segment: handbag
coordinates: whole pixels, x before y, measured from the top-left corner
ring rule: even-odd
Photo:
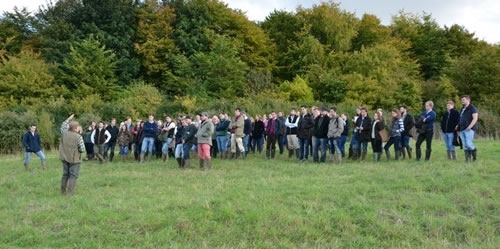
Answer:
[[[379,134],[381,138],[382,142],[387,142],[389,139],[388,133],[387,133],[386,129],[382,129],[378,131]]]
[[[454,135],[453,138],[452,144],[457,147],[458,146],[461,148],[459,149],[463,149],[463,144],[461,138],[458,133],[459,132],[455,130],[453,134]]]

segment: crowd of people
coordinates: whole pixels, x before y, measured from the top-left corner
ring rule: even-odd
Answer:
[[[84,160],[97,160],[102,164],[113,161],[116,147],[122,161],[129,161],[129,155],[142,164],[155,158],[166,162],[169,157],[175,158],[179,168],[188,168],[192,157],[197,154],[200,169],[210,169],[212,165],[212,158],[229,159],[246,158],[248,154],[265,154],[266,159],[274,159],[277,153],[282,154],[288,150],[288,158],[300,162],[307,162],[311,156],[314,163],[335,162],[340,164],[345,158],[352,160],[365,160],[368,152],[368,144],[371,144],[374,162],[379,162],[383,153],[388,160],[413,159],[413,150],[410,144],[412,136],[415,140],[415,160],[420,161],[422,157],[422,143],[426,142],[424,161],[430,161],[436,116],[433,101],[426,101],[425,110],[418,115],[412,116],[404,105],[391,110],[391,119],[386,121],[381,109],[376,110],[371,118],[366,107],[357,107],[355,116],[350,120],[348,113],[341,113],[335,108],[301,106],[299,110],[292,108],[286,117],[282,111],[274,111],[267,115],[250,116],[239,108],[235,109],[233,118],[227,113],[220,113],[211,117],[206,111],[192,117],[188,115],[178,115],[177,120],[167,115],[164,120],[156,120],[153,114],[149,115],[147,120],[137,120],[134,126],[130,117],[119,124],[112,118],[108,125],[103,121],[90,123],[85,130],[70,116],[61,126],[62,137],[60,151],[60,157],[63,162],[63,176],[60,191],[73,193],[74,183],[78,177],[82,153],[86,153]],[[455,147],[459,145],[464,147],[466,162],[477,160],[477,150],[473,143],[478,119],[478,109],[470,103],[470,96],[461,96],[462,107],[459,112],[452,101],[447,102],[446,111],[441,121],[441,128],[449,160],[457,159]],[[23,137],[23,144],[26,149],[24,167],[29,170],[30,155],[34,153],[41,158],[42,168],[46,169],[46,159],[42,151],[40,137],[36,131],[36,125],[31,125]],[[346,154],[346,144],[350,135],[349,147]],[[390,150],[392,146],[394,151],[394,158]]]

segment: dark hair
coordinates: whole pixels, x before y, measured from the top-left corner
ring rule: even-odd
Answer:
[[[401,105],[400,108],[404,108],[405,110],[408,109],[406,105]]]
[[[234,110],[237,111],[241,112],[242,111],[241,108],[240,109],[239,107]]]
[[[335,107],[331,107],[330,110],[334,110],[332,111],[337,112],[337,108]]]
[[[301,105],[301,108],[307,108],[307,105]]]
[[[469,101],[471,99],[469,95],[463,95],[462,94],[461,99],[464,98],[468,99]]]

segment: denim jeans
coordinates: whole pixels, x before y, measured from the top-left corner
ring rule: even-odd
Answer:
[[[409,150],[411,149],[410,140],[411,139],[410,136],[403,135],[401,138],[401,142],[402,146],[400,147],[405,148],[407,148]]]
[[[245,135],[242,140],[245,152],[248,152],[249,150],[249,143],[250,137],[249,135]]]
[[[162,153],[163,155],[167,155],[168,153],[169,146],[171,143],[173,139],[174,138],[167,138],[167,139],[164,143],[163,141],[162,149]]]
[[[309,151],[309,138],[298,138],[299,148],[299,160],[306,160],[308,159]]]
[[[217,136],[217,144],[219,152],[224,153],[222,152],[226,152],[228,147],[227,146],[227,142],[228,140],[226,135],[222,135],[224,136]]]
[[[192,149],[193,145],[192,143],[184,143],[183,146],[183,159],[185,160],[189,160],[190,158],[190,150]]]
[[[313,162],[325,162],[326,160],[326,154],[327,148],[328,138],[316,138],[315,140],[314,138],[313,151]],[[319,150],[321,150],[321,158],[319,158]]]
[[[46,158],[43,152],[41,150],[37,152],[26,152],[25,154],[25,158],[24,162],[25,164],[29,164],[31,158],[31,154],[34,153],[39,157],[42,163],[46,161]]]
[[[142,144],[141,151],[141,153],[146,154],[146,152],[149,152],[149,155],[152,155],[153,151],[154,144],[155,140],[155,138],[151,137],[144,137]]]
[[[360,145],[358,140],[357,139],[358,133],[356,132],[354,132],[351,138],[350,144],[350,148],[352,148],[354,150],[359,150],[359,145]]]
[[[183,158],[183,144],[181,143],[177,144],[176,145],[174,154],[175,156],[175,158]]]
[[[119,149],[119,154],[122,155],[128,155],[129,151],[128,145],[124,146],[120,146]]]
[[[392,138],[391,136],[386,144],[385,143],[384,150],[388,151],[387,150],[393,145],[394,145],[394,150],[397,155],[401,150],[401,136],[392,136]]]
[[[260,153],[261,153],[263,149],[263,145],[264,141],[263,135],[259,136],[261,137],[254,137],[252,138],[252,142],[253,146],[252,146],[254,151],[256,150]]]
[[[454,133],[443,133],[443,138],[447,151],[455,151],[455,146],[453,144]]]
[[[329,146],[330,154],[336,154],[340,155],[341,153],[339,142],[340,142],[340,137],[336,138],[330,137],[332,138],[328,138],[328,142]]]
[[[110,151],[111,152],[109,154],[111,159],[114,155],[115,148],[116,144],[116,141],[110,141],[104,145],[104,157],[107,158],[108,156],[108,151]]]
[[[474,130],[467,130],[469,131],[464,130],[462,131],[460,131],[460,137],[461,137],[464,149],[465,150],[475,150],[476,148],[474,144],[473,143],[475,132]]]
[[[345,145],[347,141],[348,136],[342,135],[339,140],[339,145],[341,154],[344,155],[345,155]]]

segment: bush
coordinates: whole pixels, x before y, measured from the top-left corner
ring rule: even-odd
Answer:
[[[22,113],[10,112],[11,111],[0,113],[0,127],[3,127],[0,130],[0,153],[13,153],[23,151],[22,141],[22,137],[27,130],[31,124],[36,124],[37,119],[35,115],[30,112]],[[44,142],[43,139],[42,137],[42,142]]]

